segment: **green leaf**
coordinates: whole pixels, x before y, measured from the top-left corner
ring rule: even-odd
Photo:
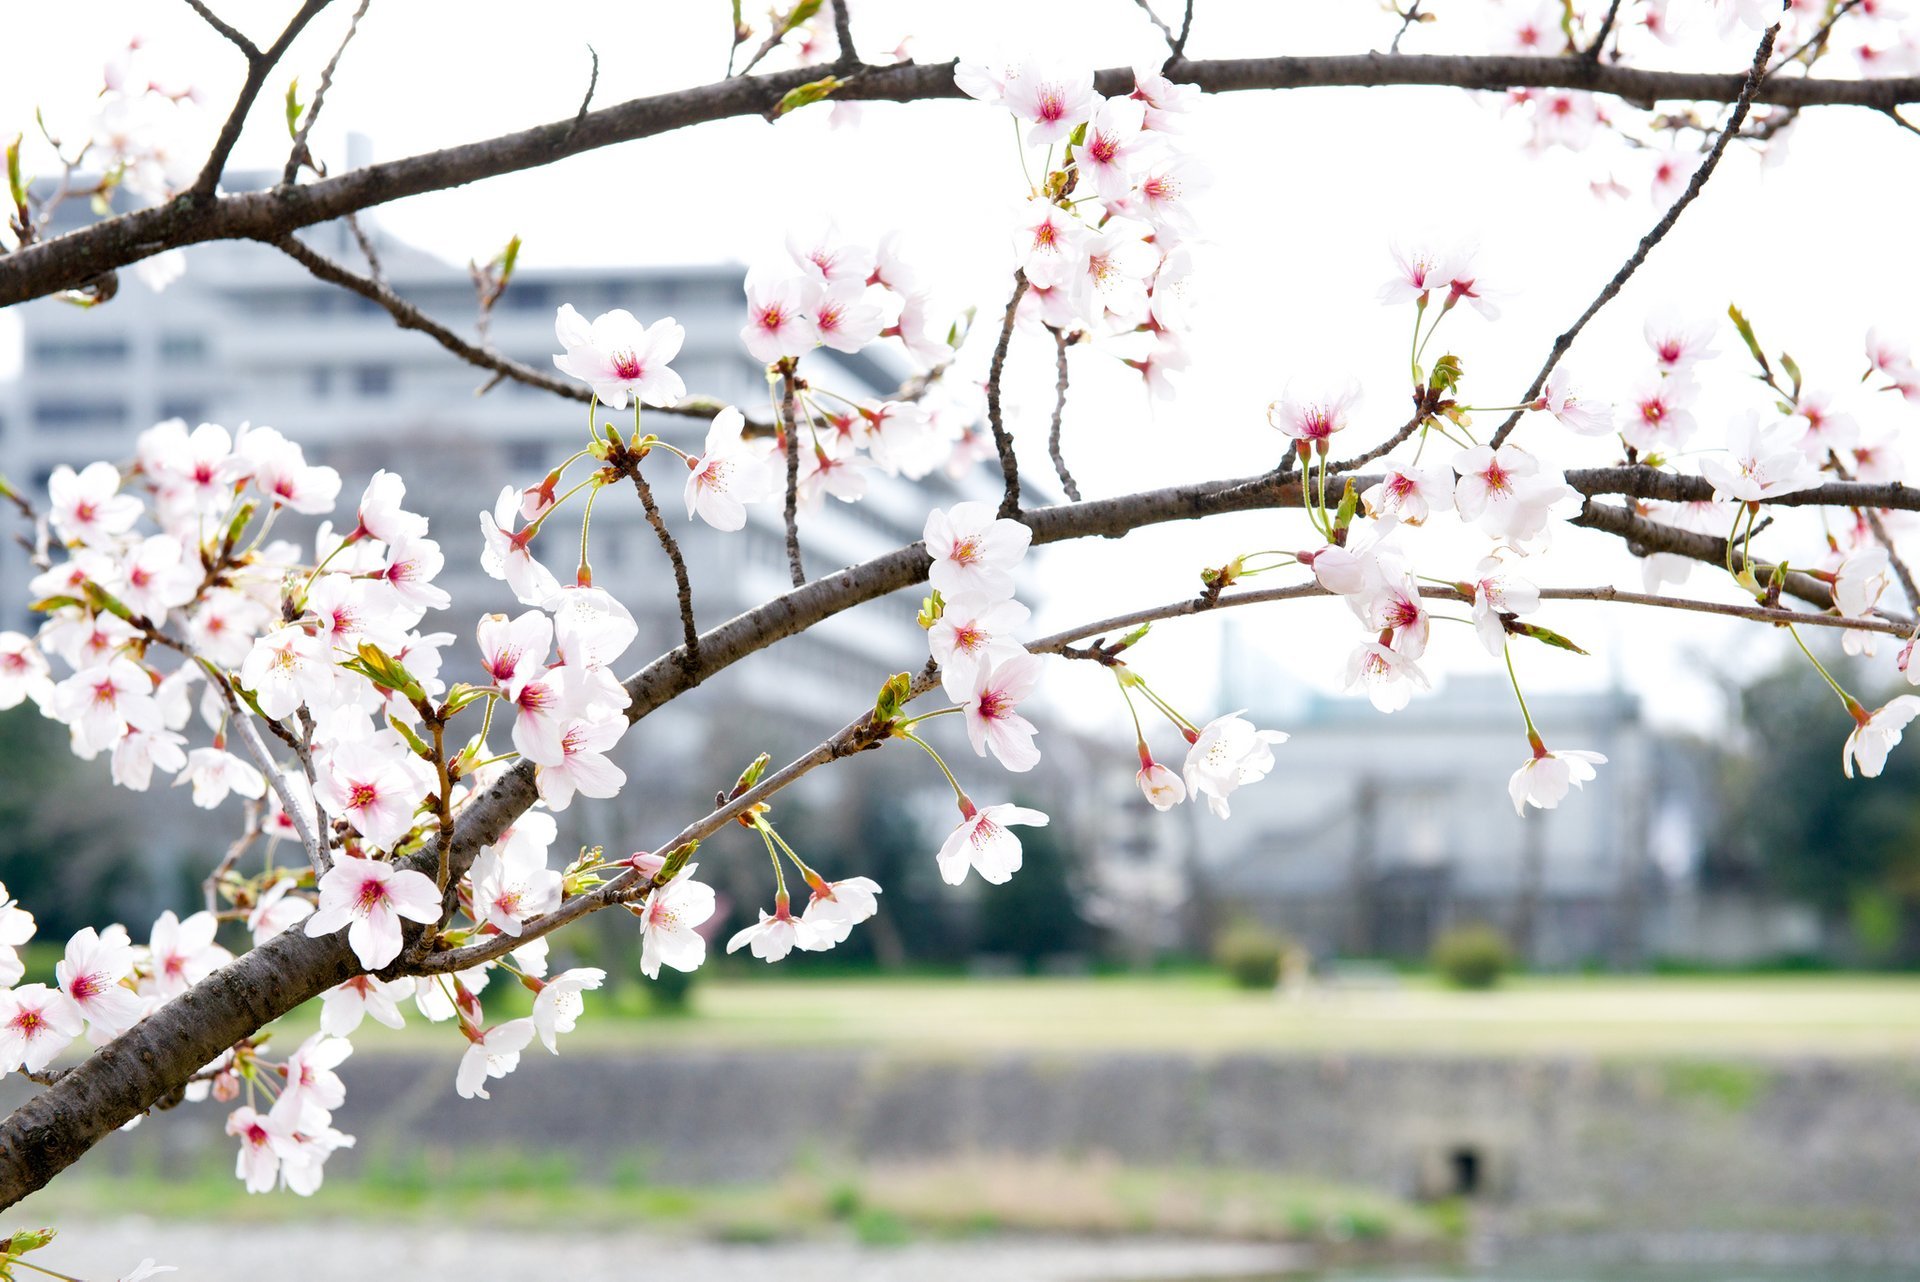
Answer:
[[[423,759],[432,760],[432,750],[407,724],[399,720],[389,713],[387,719],[390,726],[397,731],[415,753]]]
[[[50,1227],[45,1227],[38,1229],[17,1231],[4,1241],[3,1250],[6,1257],[15,1257],[48,1245],[56,1237],[57,1229]]]
[[[298,76],[289,83],[286,93],[284,105],[286,123],[290,139],[298,136],[298,122],[306,107],[297,100]]]
[[[1589,653],[1563,635],[1538,625],[1508,620],[1505,627],[1509,633],[1528,637],[1553,647],[1584,655]]]
[[[800,0],[784,19],[778,21],[775,38],[783,37],[796,27],[812,19],[821,9],[823,0]]]
[[[371,642],[361,642],[358,648],[360,668],[378,685],[397,692],[410,701],[418,701],[425,698],[423,689],[405,666]]]
[[[770,755],[764,752],[756,757],[740,774],[729,794],[729,798],[737,798],[756,785],[763,775],[770,761]]]
[[[698,839],[684,844],[668,854],[662,867],[653,880],[658,884],[664,885],[682,870],[700,845]]]
[[[944,598],[938,589],[934,589],[923,601],[921,609],[917,617],[918,624],[925,630],[930,628],[943,617],[945,606]]]
[[[1780,362],[1792,381],[1793,387],[1793,397],[1796,402],[1799,398],[1802,385],[1802,374],[1797,364],[1787,352],[1781,352],[1780,357]]]
[[[1350,526],[1357,511],[1359,498],[1353,478],[1348,478],[1336,514],[1335,529],[1345,529]]]
[[[1119,650],[1129,649],[1147,637],[1153,625],[1149,622],[1140,625],[1122,637],[1115,647]]]
[[[732,0],[731,7],[734,37],[735,46],[744,42],[750,34],[743,21],[742,0]]]
[[[909,674],[902,672],[889,677],[880,690],[875,702],[874,717],[881,724],[890,724],[898,719],[911,693],[912,680]]]
[[[480,699],[486,697],[485,688],[477,687],[467,683],[456,683],[449,691],[442,706],[443,714],[449,716],[456,714]]]
[[[1728,311],[1729,316],[1753,357],[1762,369],[1764,376],[1769,382],[1772,378],[1772,369],[1756,337],[1752,327],[1736,305],[1730,305]]]
[[[777,118],[806,105],[825,99],[846,82],[837,77],[829,75],[820,79],[797,87],[784,95],[774,109],[772,115]]]
[[[1436,393],[1450,394],[1456,391],[1463,376],[1463,366],[1460,358],[1450,353],[1442,356],[1436,363],[1428,380],[1428,387]]]
[[[26,186],[22,176],[20,164],[19,150],[24,137],[17,133],[6,148],[6,160],[9,189],[14,204],[19,207],[24,207],[27,202]]]
[[[500,271],[497,289],[504,290],[512,276],[522,244],[522,239],[516,233],[509,241],[505,247],[500,258]]]

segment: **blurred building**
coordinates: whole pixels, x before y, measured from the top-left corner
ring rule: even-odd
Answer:
[[[1213,918],[1253,915],[1298,939],[1317,956],[1424,958],[1437,935],[1455,924],[1484,923],[1500,928],[1530,964],[1551,968],[1597,963],[1631,966],[1662,959],[1737,963],[1809,949],[1813,924],[1803,911],[1713,891],[1702,882],[1702,844],[1711,826],[1715,792],[1711,761],[1696,744],[1649,727],[1634,696],[1622,690],[1529,696],[1529,705],[1551,746],[1604,753],[1598,777],[1554,809],[1517,815],[1505,796],[1508,778],[1527,756],[1513,691],[1501,675],[1455,677],[1388,717],[1360,698],[1328,698],[1276,680],[1271,664],[1241,651],[1230,629],[1223,664],[1223,707],[1247,706],[1254,722],[1291,733],[1270,779],[1234,793],[1229,823],[1195,811],[1194,853],[1182,860]],[[1163,872],[1178,857],[1163,851],[1157,861]]]

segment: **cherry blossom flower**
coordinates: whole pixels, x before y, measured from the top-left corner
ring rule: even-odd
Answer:
[[[161,715],[152,694],[155,685],[143,668],[126,658],[114,657],[99,665],[83,669],[57,685],[48,706],[55,716],[70,727],[77,751],[88,756],[114,744],[129,727],[150,732],[161,728]]]
[[[715,530],[738,530],[747,524],[747,503],[757,503],[775,492],[774,473],[740,434],[747,419],[731,406],[716,415],[707,429],[707,447],[692,459],[687,459],[687,519],[697,515]]]
[[[1091,117],[1095,99],[1093,74],[1089,69],[1055,67],[1027,62],[1004,83],[1003,104],[1017,116],[1034,123],[1026,138],[1028,146],[1040,146],[1064,141],[1077,125]]]
[[[1452,279],[1458,272],[1455,264],[1464,262],[1464,257],[1456,253],[1445,253],[1430,245],[1403,246],[1396,242],[1389,247],[1398,272],[1382,286],[1377,295],[1384,304],[1424,301],[1435,289],[1450,289]]]
[[[503,850],[496,846],[484,849],[472,867],[473,911],[482,924],[489,925],[508,935],[519,936],[524,921],[557,908],[561,897],[561,875],[547,867],[544,851],[519,842]]]
[[[322,761],[314,785],[315,797],[331,816],[348,821],[368,840],[383,849],[393,849],[414,828],[416,808],[435,783],[431,768],[395,736],[340,743]]]
[[[541,983],[534,1000],[531,1018],[540,1040],[551,1053],[557,1054],[558,1034],[572,1032],[585,1007],[581,992],[600,988],[606,977],[606,972],[598,968],[573,968]]]
[[[623,736],[628,726],[624,716],[571,717],[560,725],[557,739],[558,751],[555,760],[540,762],[536,780],[539,795],[551,810],[566,810],[576,792],[586,797],[602,799],[615,796],[626,781],[626,773],[603,754]]]
[[[62,961],[56,964],[55,975],[62,991],[86,1019],[97,1044],[128,1029],[144,1015],[144,1005],[136,994],[121,983],[131,975],[134,963],[133,950],[123,927],[113,926],[103,933],[88,927],[71,936]]]
[[[1473,593],[1472,618],[1478,638],[1491,655],[1499,659],[1505,652],[1507,632],[1501,616],[1527,613],[1538,608],[1540,601],[1539,589],[1526,580],[1506,573],[1504,562],[1497,556],[1489,556],[1481,561],[1476,571],[1476,579],[1470,586]]]
[[[885,322],[882,310],[866,298],[864,280],[844,287],[825,287],[817,292],[812,308],[812,321],[820,344],[844,353],[856,353],[878,338]]]
[[[226,1133],[240,1139],[241,1146],[237,1156],[235,1173],[250,1193],[270,1193],[276,1184],[283,1155],[295,1150],[287,1122],[270,1114],[261,1114],[251,1107],[243,1106],[230,1114],[226,1124]]]
[[[256,947],[273,938],[304,919],[314,911],[314,903],[305,897],[292,894],[294,883],[291,878],[281,878],[265,889],[248,914],[247,925]]]
[[[148,1257],[142,1260],[133,1271],[121,1277],[117,1282],[146,1282],[157,1275],[179,1271],[176,1266],[158,1264],[154,1258]]]
[[[456,1076],[456,1090],[461,1098],[491,1099],[484,1084],[490,1078],[504,1078],[518,1066],[521,1051],[533,1040],[536,1030],[532,1019],[520,1018],[495,1026],[482,1033],[469,1029],[467,1033],[470,1043],[459,1064]]]
[[[993,602],[1011,598],[1016,588],[1011,570],[1023,560],[1033,537],[1031,529],[1019,521],[996,517],[994,505],[981,501],[960,502],[944,512],[936,508],[928,516],[923,534],[926,550],[933,563],[928,575],[932,587],[950,599],[967,594]]]
[[[386,542],[402,542],[426,537],[428,525],[426,517],[406,511],[402,506],[406,492],[404,479],[383,469],[375,472],[368,482],[357,508],[355,529],[346,536],[346,543],[368,538]]]
[[[319,879],[319,909],[305,920],[304,931],[310,937],[320,937],[347,928],[349,944],[364,968],[378,970],[398,956],[403,945],[402,918],[429,925],[438,922],[442,908],[440,893],[425,874],[379,861],[348,856],[341,858]]]
[[[1713,344],[1715,325],[1711,319],[1692,320],[1673,313],[1660,313],[1648,319],[1643,330],[1648,346],[1653,350],[1658,368],[1668,375],[1686,375],[1695,365],[1715,355]]]
[[[0,992],[0,1073],[9,1073],[23,1068],[29,1072],[40,1072],[83,1030],[82,1010],[64,993],[35,982]]]
[[[1147,111],[1146,102],[1129,97],[1103,100],[1092,113],[1083,142],[1070,148],[1070,154],[1080,174],[1091,181],[1095,192],[1104,201],[1117,201],[1127,196],[1132,184],[1131,166],[1146,139],[1142,132]]]
[[[1431,631],[1430,618],[1419,594],[1417,583],[1410,573],[1398,571],[1377,580],[1363,615],[1370,630],[1393,633],[1391,644],[1395,650],[1410,660],[1417,660],[1424,654]]]
[[[55,467],[48,479],[49,508],[47,517],[62,540],[100,546],[131,529],[144,510],[139,498],[118,493],[121,480],[118,470],[106,462],[94,462],[78,473],[65,464]]]
[[[1391,713],[1405,707],[1410,700],[1413,689],[1430,690],[1430,681],[1414,661],[1382,644],[1372,641],[1363,643],[1352,652],[1347,665],[1346,684],[1348,689],[1364,684],[1371,702],[1381,712]]]
[[[1676,374],[1656,375],[1642,381],[1630,398],[1632,407],[1626,414],[1620,431],[1627,444],[1644,453],[1673,453],[1685,448],[1696,430],[1697,421],[1688,407],[1698,396],[1698,387],[1689,377]]]
[[[323,994],[320,1021],[322,1031],[332,1036],[344,1038],[358,1029],[364,1017],[369,1015],[388,1028],[399,1029],[405,1025],[397,1003],[413,992],[412,982],[405,980],[385,981],[369,975],[359,975]]]
[[[153,769],[157,767],[168,773],[176,772],[186,765],[185,737],[166,729],[144,730],[130,726],[112,748],[111,773],[116,784],[133,791],[145,791],[149,788]]]
[[[599,315],[590,325],[570,303],[559,307],[555,323],[556,338],[567,351],[552,358],[556,368],[590,385],[600,401],[615,410],[625,410],[631,398],[659,408],[674,405],[686,394],[682,378],[669,367],[684,343],[684,330],[671,316],[645,327],[627,310],[615,309]]]
[[[390,542],[384,562],[374,570],[370,582],[373,600],[385,602],[391,609],[411,611],[416,621],[421,611],[446,609],[451,603],[450,594],[431,582],[444,567],[444,557],[436,541],[425,538]]]
[[[765,270],[757,268],[747,274],[745,285],[749,322],[741,331],[742,340],[755,360],[770,365],[784,358],[802,356],[816,345],[818,333],[813,320],[820,290],[819,286],[804,277],[775,277]]]
[[[1349,383],[1342,388],[1317,397],[1297,397],[1291,393],[1270,404],[1267,411],[1269,424],[1293,440],[1323,449],[1333,435],[1348,425],[1349,417],[1360,396],[1358,385]]]
[[[800,267],[816,277],[822,285],[830,287],[865,286],[879,269],[876,253],[845,240],[831,222],[804,234],[789,232],[786,243],[789,253]]]
[[[509,700],[514,699],[523,685],[545,670],[545,663],[552,645],[553,625],[551,617],[542,611],[530,610],[511,620],[505,614],[489,614],[482,617],[477,627],[476,638],[482,657],[482,667]]]
[[[1835,574],[1833,585],[1834,604],[1841,614],[1854,617],[1866,616],[1877,604],[1881,596],[1891,584],[1890,556],[1884,547],[1873,543],[1854,551],[1841,564]]]
[[[796,947],[806,951],[818,951],[832,946],[831,941],[818,924],[794,918],[785,897],[777,899],[775,913],[770,915],[763,909],[759,910],[759,921],[736,933],[728,942],[726,951],[730,954],[746,946],[752,955],[769,963],[781,961]]]
[[[48,663],[29,638],[17,632],[0,631],[0,712],[15,707],[25,700],[31,700],[37,707],[46,708],[53,695],[54,688]]]
[[[1762,425],[1757,415],[1750,412],[1728,430],[1728,460],[1712,457],[1701,460],[1701,474],[1713,484],[1716,498],[1760,502],[1777,495],[1808,489],[1820,484],[1820,473],[1796,444],[1805,429],[1789,420]]]
[[[1596,776],[1595,765],[1606,763],[1606,756],[1595,752],[1579,750],[1548,751],[1536,738],[1533,754],[1510,776],[1508,791],[1517,813],[1524,817],[1526,805],[1531,804],[1540,809],[1554,809],[1564,799],[1570,786],[1579,787]]]
[[[153,992],[164,999],[177,996],[230,961],[232,955],[214,941],[219,922],[213,913],[205,911],[195,913],[182,920],[168,909],[155,922],[150,934],[148,953],[152,971]]]
[[[1477,521],[1494,505],[1511,501],[1517,493],[1520,481],[1538,474],[1539,462],[1530,454],[1515,445],[1503,445],[1496,450],[1484,444],[1458,452],[1453,461],[1453,468],[1460,478],[1455,489],[1455,504],[1462,521]]]
[[[534,557],[530,549],[533,534],[537,527],[530,526],[516,534],[512,532],[521,504],[520,492],[510,486],[502,489],[493,512],[479,514],[484,544],[481,560],[482,568],[493,578],[504,580],[523,604],[542,608],[560,592],[560,585],[552,573]]]
[[[345,1085],[333,1070],[352,1054],[353,1046],[347,1039],[320,1032],[310,1036],[289,1056],[283,1090],[275,1107],[276,1113],[283,1109],[299,1130],[324,1129],[332,1112],[345,1102]]]
[[[1920,713],[1920,697],[1901,694],[1870,714],[1856,703],[1850,708],[1857,723],[1843,744],[1843,772],[1848,779],[1853,777],[1856,764],[1861,775],[1872,779],[1881,774],[1891,749],[1901,742],[1903,729]]]
[[[1030,613],[1027,607],[1011,599],[994,602],[964,593],[945,603],[942,615],[927,631],[931,657],[940,665],[942,684],[950,699],[965,701],[982,667],[1026,652],[1009,634],[1013,629],[1026,622]]]
[[[828,947],[843,942],[849,937],[852,927],[873,917],[878,909],[877,895],[883,892],[877,882],[862,876],[831,882],[821,882],[813,886],[811,896],[802,916],[803,923],[811,925]]]
[[[1150,230],[1143,224],[1115,216],[1088,236],[1069,285],[1074,306],[1080,317],[1096,323],[1109,313],[1125,318],[1136,318],[1144,313],[1147,306],[1146,283],[1159,265],[1158,255],[1145,239]]]
[[[1361,493],[1361,501],[1368,515],[1376,519],[1391,517],[1411,526],[1421,525],[1434,512],[1444,512],[1452,509],[1454,500],[1454,476],[1450,468],[1439,466],[1427,468],[1399,467],[1388,467],[1382,480]]]
[[[1852,415],[1835,410],[1828,394],[1807,388],[1802,393],[1794,409],[1793,417],[1805,421],[1805,434],[1799,438],[1799,448],[1817,463],[1824,463],[1830,452],[1852,449],[1860,438],[1860,426]]]
[[[1604,118],[1594,94],[1566,89],[1549,89],[1533,94],[1534,147],[1542,148],[1558,145],[1571,150],[1582,150],[1588,145]]]
[[[842,502],[856,502],[865,496],[867,488],[866,466],[864,461],[851,454],[837,455],[817,446],[802,457],[798,481],[800,501],[810,505],[818,502],[823,494],[830,494]]]
[[[1549,412],[1564,426],[1577,434],[1585,436],[1604,436],[1614,431],[1612,407],[1604,402],[1595,402],[1580,396],[1572,390],[1569,377],[1562,370],[1555,370],[1546,383],[1541,398],[1531,407]]]
[[[307,515],[323,514],[331,510],[341,487],[341,479],[337,471],[330,467],[308,465],[300,448],[272,428],[258,427],[244,430],[237,447],[250,463],[253,485],[277,504]]]
[[[1041,754],[1031,743],[1037,729],[1016,711],[1019,702],[1030,696],[1038,681],[1042,664],[1038,656],[1023,653],[979,669],[964,708],[968,734],[976,754],[985,757],[989,749],[1007,770],[1024,773],[1038,763]]]
[[[354,1139],[325,1124],[296,1120],[288,1124],[299,1127],[288,1136],[287,1150],[282,1154],[279,1175],[284,1187],[299,1196],[312,1196],[322,1184],[325,1160],[339,1148],[354,1146]],[[286,1111],[284,1099],[274,1106],[270,1116],[283,1116]]]
[[[970,801],[961,800],[963,820],[946,838],[935,859],[941,876],[947,884],[960,885],[971,867],[989,884],[1004,884],[1022,867],[1023,854],[1020,840],[1009,831],[1013,825],[1041,827],[1048,825],[1049,817],[1042,812],[1007,803],[975,808]]]
[[[1025,273],[1030,285],[1045,288],[1065,284],[1071,280],[1084,258],[1085,248],[1092,234],[1077,216],[1046,199],[1036,197],[1029,200],[1014,230],[1014,246],[1019,268]]]
[[[1188,794],[1194,801],[1205,795],[1210,811],[1222,819],[1230,817],[1228,797],[1238,787],[1264,779],[1274,766],[1273,746],[1289,740],[1285,731],[1258,730],[1237,711],[1214,719],[1194,734],[1182,771]]]
[[[263,715],[276,720],[287,718],[303,705],[318,708],[330,703],[338,676],[325,641],[297,625],[284,625],[268,632],[254,642],[240,668],[240,683],[252,692]]]
[[[193,750],[185,755],[185,771],[176,781],[175,786],[191,782],[193,804],[200,809],[215,809],[231,794],[250,799],[260,799],[265,793],[268,783],[259,771],[220,747],[208,747]]]
[[[1202,97],[1199,86],[1191,84],[1176,84],[1151,66],[1135,66],[1133,70],[1136,86],[1132,96],[1145,104],[1144,128],[1159,133],[1179,133],[1184,131],[1184,117]]]
[[[31,940],[36,930],[36,922],[31,913],[21,907],[9,895],[4,885],[0,883],[0,988],[10,988],[23,977],[25,969],[16,951]]]
[[[1180,775],[1153,759],[1143,741],[1139,746],[1140,768],[1136,774],[1136,783],[1146,798],[1156,809],[1165,812],[1186,799],[1186,790]]]
[[[697,928],[706,923],[716,910],[716,896],[711,886],[692,880],[698,865],[690,863],[665,884],[652,890],[638,912],[642,922],[642,944],[641,971],[650,979],[657,979],[662,963],[682,972],[694,972],[706,959],[706,940]]]
[[[121,560],[121,572],[113,586],[115,594],[135,613],[154,621],[163,621],[171,610],[188,604],[193,600],[200,585],[201,569],[197,562],[188,561],[180,541],[171,535],[161,534],[145,538]]]

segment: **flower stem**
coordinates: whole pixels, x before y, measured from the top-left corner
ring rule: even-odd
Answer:
[[[1796,627],[1789,624],[1786,630],[1790,633],[1804,655],[1841,700],[1850,713],[1860,709],[1861,705],[1846,689],[1842,687],[1804,642]]]
[[[1531,716],[1515,672],[1510,645],[1503,643],[1503,653],[1511,684],[1523,716],[1530,744],[1534,745],[1537,753],[1542,742]]]
[[[964,809],[969,799],[940,755],[922,739],[903,728],[900,732],[900,736],[921,746],[940,768],[947,781],[953,789],[957,798],[963,805]]]

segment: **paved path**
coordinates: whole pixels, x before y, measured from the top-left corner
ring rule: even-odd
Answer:
[[[301,1282],[365,1282],[369,1277],[525,1279],[567,1278],[572,1282],[625,1282],[634,1278],[694,1282],[1148,1282],[1247,1277],[1298,1270],[1304,1261],[1296,1250],[1282,1246],[1141,1239],[1009,1239],[872,1248],[830,1241],[754,1246],[677,1241],[640,1233],[595,1234],[574,1238],[528,1233],[324,1222],[255,1226],[168,1223],[131,1219],[64,1226],[57,1243],[31,1258],[90,1282],[115,1278],[147,1256],[180,1267],[166,1282],[257,1282],[264,1277],[300,1278]]]

